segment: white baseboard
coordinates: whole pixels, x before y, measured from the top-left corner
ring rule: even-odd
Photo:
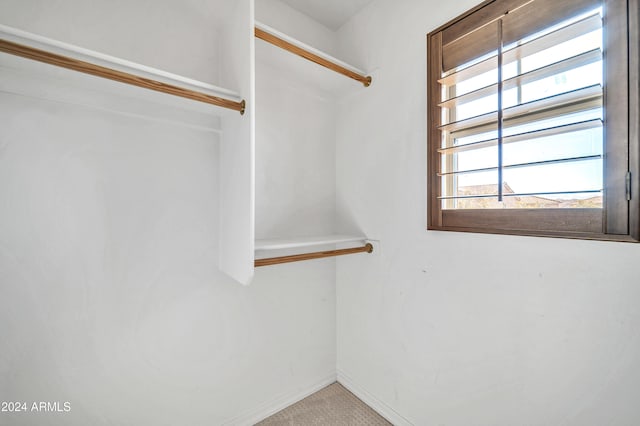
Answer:
[[[337,381],[337,376],[334,371],[323,378],[310,385],[303,388],[275,398],[262,404],[255,408],[250,410],[245,413],[226,422],[221,426],[252,426],[270,416],[295,403],[320,390]]]
[[[396,426],[413,426],[412,423],[382,401],[354,382],[354,380],[345,373],[338,369],[337,374],[337,381],[341,384],[356,396],[368,405],[384,418]]]

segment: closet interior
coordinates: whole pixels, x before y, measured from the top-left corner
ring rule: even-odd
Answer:
[[[257,93],[256,134],[256,267],[319,258],[358,253],[371,253],[374,247],[365,236],[357,233],[336,233],[335,210],[335,103],[354,91],[367,90],[373,79],[363,71],[281,30],[256,20],[255,30],[256,42],[256,89]],[[299,167],[286,167],[295,163]]]
[[[335,202],[335,104],[355,91],[364,90],[372,84],[372,78],[365,72],[268,24],[255,20],[253,0],[216,0],[210,3],[218,49],[214,52],[198,52],[198,61],[211,71],[206,76],[191,71],[187,57],[176,54],[174,62],[158,63],[151,48],[153,34],[122,34],[109,37],[121,37],[105,51],[100,51],[100,39],[74,42],[74,34],[53,34],[44,27],[41,34],[36,21],[32,32],[0,24],[0,63],[3,73],[0,90],[26,97],[124,115],[149,122],[167,123],[219,144],[219,269],[245,285],[251,281],[255,267],[357,253],[371,253],[374,247],[367,237],[358,232],[336,233]],[[182,33],[175,43],[192,41]],[[127,46],[126,39],[137,40]],[[62,15],[65,10],[51,11]]]

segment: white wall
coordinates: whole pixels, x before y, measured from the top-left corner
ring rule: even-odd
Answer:
[[[374,85],[349,96],[337,106],[315,91],[280,78],[268,64],[257,65],[257,236],[322,233],[334,228],[334,190],[341,226],[346,231],[357,229],[383,242],[376,254],[259,269],[251,286],[242,287],[217,271],[219,145],[214,134],[0,92],[0,400],[72,402],[70,414],[0,414],[0,424],[104,425],[243,424],[335,377],[337,316],[337,361],[340,377],[399,420],[419,425],[637,424],[640,344],[637,278],[632,266],[640,253],[639,245],[425,231],[426,132],[425,33],[474,5],[470,0],[445,5],[429,0],[375,1],[340,30],[338,44],[327,31],[273,1],[257,0],[257,18],[282,29],[374,73]],[[147,2],[110,2],[108,11],[97,7],[105,2],[40,1],[0,2],[0,22],[215,83],[220,76],[215,10],[201,11],[196,0],[179,9],[170,0],[149,10]],[[168,19],[180,28],[162,31]],[[172,49],[152,48],[159,41]]]
[[[336,33],[316,21],[310,17],[292,8],[279,0],[255,0],[256,14],[256,20],[257,20],[305,43],[330,54],[335,53],[337,48],[336,43]]]
[[[211,1],[208,5],[198,0],[167,0],[145,1],[112,0],[108,2],[71,0],[3,0],[0,4],[0,23],[20,29],[146,65],[215,84],[219,83],[220,36],[221,18],[228,15],[234,3],[221,0]]]
[[[281,238],[300,236],[328,235],[333,233],[335,228],[335,102],[321,95],[313,88],[297,82],[294,78],[282,77],[280,70],[258,60],[256,71],[257,109],[256,120],[256,234],[258,239]],[[327,285],[334,286],[334,279]],[[264,47],[260,43],[256,49]]]
[[[325,263],[259,270],[250,287],[244,287],[218,272],[219,144],[216,134],[59,103],[0,92],[0,401],[70,401],[71,413],[0,413],[0,425],[197,425],[248,424],[269,409],[335,377],[335,271]],[[149,2],[74,2],[83,6],[74,9],[69,0],[52,2],[52,8],[70,9],[71,15],[38,13],[44,1],[0,2],[0,22],[92,48],[215,83],[217,42],[208,11],[199,10],[196,20],[190,7],[178,8],[184,2],[166,2],[148,9]],[[175,34],[200,42],[180,44],[180,51],[136,46],[151,33],[153,43],[172,45]],[[123,13],[117,27],[83,24],[85,16],[113,16]],[[189,31],[155,32],[168,17],[189,27]],[[112,36],[132,43],[109,44]],[[199,58],[203,51],[215,56]]]
[[[338,376],[395,416],[396,421],[424,425],[631,425],[640,423],[640,365],[640,289],[637,270],[640,246],[631,244],[426,231],[426,33],[478,3],[471,0],[456,2],[376,0],[339,31],[340,54],[367,70],[375,70],[373,85],[339,105],[336,150],[337,166],[338,210],[343,226],[359,226],[368,236],[382,240],[381,251],[374,257],[350,257],[337,260]]]
[[[302,75],[296,75],[276,58],[270,57],[271,46],[260,40],[256,41],[256,239],[283,238],[332,234],[335,229],[335,101],[313,85],[307,84]],[[311,350],[290,352],[285,355],[291,362],[318,365],[315,371],[324,372],[324,376],[316,375],[316,384],[323,378],[335,378],[336,353],[335,274],[335,259],[325,259],[256,269],[256,276],[252,286],[284,280],[296,282],[299,287],[287,298],[300,304],[299,308],[307,310],[305,315],[315,319],[313,327],[289,337],[302,347]],[[330,43],[327,30],[314,21],[278,1],[257,0],[255,19],[284,31],[294,30],[297,36],[307,40],[320,40]],[[292,314],[287,320],[293,323],[298,322],[298,317]],[[276,300],[286,296],[274,294],[268,297]]]

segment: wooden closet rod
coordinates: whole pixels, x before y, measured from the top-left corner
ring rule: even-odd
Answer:
[[[112,80],[164,93],[234,110],[244,114],[245,108],[245,100],[239,102],[191,90],[143,77],[109,68],[61,55],[0,39],[0,51],[33,60]]]
[[[254,260],[254,266],[259,267],[293,262],[338,256],[359,253],[373,253],[373,247],[371,243],[367,243],[365,246],[353,248],[316,252],[294,255],[270,258],[258,259]]]
[[[372,77],[361,75],[342,66],[326,59],[307,50],[293,44],[279,37],[257,27],[255,27],[255,35],[256,37],[274,45],[304,58],[315,63],[360,82],[366,87],[369,87],[372,81]]]

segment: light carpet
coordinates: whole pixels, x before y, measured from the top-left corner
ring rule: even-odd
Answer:
[[[267,426],[286,425],[290,426],[315,425],[338,426],[356,426],[361,425],[386,426],[391,424],[354,395],[337,382],[323,389],[273,415],[259,423],[255,426]]]

